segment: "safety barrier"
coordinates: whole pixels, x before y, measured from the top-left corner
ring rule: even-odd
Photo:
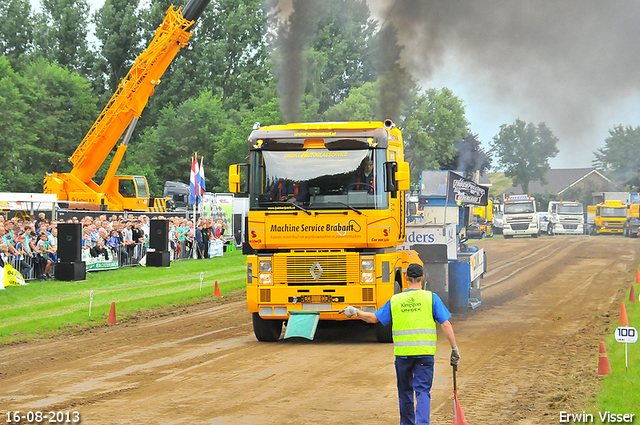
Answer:
[[[93,256],[88,248],[82,248],[82,260],[86,262],[87,272],[137,266],[147,253],[147,246],[141,242],[120,247],[116,249],[108,248],[106,255]],[[210,242],[204,251],[196,242],[184,241],[170,244],[171,261],[177,261],[186,259],[209,258],[222,255],[225,250],[230,251],[234,250],[233,239],[220,243]],[[24,255],[22,260],[17,257],[11,256],[5,261],[23,274],[24,280],[34,280],[44,269],[45,263],[34,257]],[[54,275],[55,271],[55,261],[49,274]]]

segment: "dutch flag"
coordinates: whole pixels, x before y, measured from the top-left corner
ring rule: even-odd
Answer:
[[[199,170],[197,158],[197,152],[192,161],[190,176],[190,182],[189,201],[192,205],[196,205],[196,200],[199,195]]]

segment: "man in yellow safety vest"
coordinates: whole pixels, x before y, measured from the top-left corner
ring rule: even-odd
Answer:
[[[449,321],[451,315],[437,294],[422,289],[423,269],[420,265],[415,263],[408,266],[407,270],[408,290],[395,295],[382,307],[374,313],[361,311],[351,305],[340,311],[348,317],[356,316],[368,323],[381,323],[385,325],[392,321],[392,332],[394,347],[401,425],[430,424],[430,391],[432,386],[437,337],[436,321],[440,324],[452,348],[450,365],[458,365],[460,358],[453,329]],[[414,392],[417,403],[414,409]]]

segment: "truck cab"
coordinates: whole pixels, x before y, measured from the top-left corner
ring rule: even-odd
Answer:
[[[595,206],[594,224],[591,228],[591,235],[607,234],[623,234],[627,218],[627,205],[623,202],[619,200],[612,200],[610,201],[606,201]]]
[[[556,235],[567,234],[580,235],[584,234],[585,229],[584,222],[584,218],[585,212],[583,204],[577,201],[570,202],[562,201],[553,201],[549,202],[547,214],[547,228],[546,230],[549,235]]]
[[[516,235],[529,235],[534,238],[538,237],[541,231],[538,212],[536,206],[535,198],[524,194],[522,195],[511,195],[504,201],[503,208],[504,213],[503,218],[503,232],[504,238],[511,238]]]
[[[252,314],[254,333],[259,341],[275,341],[279,339],[283,324],[292,312],[307,311],[319,312],[319,320],[348,320],[337,311],[351,305],[363,311],[375,312],[406,285],[405,268],[412,262],[422,263],[413,251],[398,251],[394,248],[404,242],[406,233],[405,191],[409,189],[409,165],[404,160],[402,134],[391,121],[378,122],[297,123],[262,127],[257,122],[248,140],[249,163],[232,165],[229,169],[230,192],[248,194],[249,206],[243,251],[247,256],[247,306]],[[380,342],[392,342],[390,326],[376,324],[376,336]]]

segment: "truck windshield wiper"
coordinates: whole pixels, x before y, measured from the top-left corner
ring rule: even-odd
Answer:
[[[354,211],[360,215],[362,215],[362,212],[355,208],[345,203],[338,201],[333,201],[331,202],[322,202],[321,205],[330,204],[335,204],[342,205]]]

